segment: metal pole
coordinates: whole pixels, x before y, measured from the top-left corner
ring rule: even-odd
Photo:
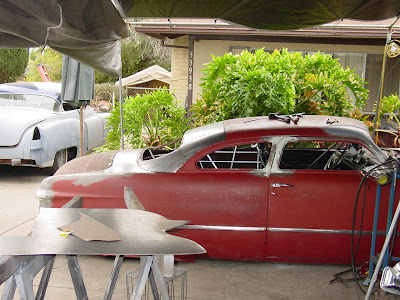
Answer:
[[[83,106],[81,106],[80,109],[80,156],[83,156],[84,152],[84,134],[83,125],[84,121],[83,114],[84,114],[83,110]]]
[[[377,102],[373,128],[373,134],[375,134],[375,141],[377,144],[378,135],[377,128],[380,108],[380,104],[381,100],[383,97],[383,91],[384,79],[386,62],[387,52],[387,45],[391,38],[393,27],[398,20],[400,19],[400,14],[396,19],[389,27],[386,41],[384,49],[384,53],[382,66],[380,82],[380,94]]]
[[[392,222],[386,237],[384,244],[380,253],[379,258],[374,271],[373,276],[369,285],[365,300],[368,300],[372,294],[373,289],[379,273],[383,261],[387,250],[392,236],[398,221],[400,213],[400,199],[396,209],[394,217],[393,216]]]
[[[119,84],[120,102],[120,119],[121,137],[121,150],[125,149],[124,148],[124,136],[123,119],[123,100],[122,91],[123,93],[122,84],[122,76],[119,76]]]
[[[106,300],[111,300],[115,287],[116,283],[120,270],[124,257],[123,255],[117,255],[114,260],[114,263],[112,271],[110,276],[109,283],[108,287],[103,299]]]

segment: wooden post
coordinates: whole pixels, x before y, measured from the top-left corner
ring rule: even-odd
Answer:
[[[80,109],[80,156],[83,156],[84,152],[83,150],[84,144],[84,136],[83,123],[84,125],[83,116],[83,106],[81,106]]]

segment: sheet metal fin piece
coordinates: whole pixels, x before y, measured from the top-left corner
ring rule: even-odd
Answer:
[[[98,209],[58,208],[41,208],[39,214],[36,219],[35,228],[30,237],[0,237],[0,255],[23,255],[56,254],[97,255],[160,255],[169,254],[180,255],[205,253],[205,249],[195,242],[181,237],[171,235],[165,232],[171,229],[188,223],[187,221],[177,220],[170,220],[160,215],[145,211],[130,209]],[[120,235],[121,240],[111,243],[100,241],[87,242],[81,239],[71,235],[67,238],[61,236],[58,227],[76,222],[80,215],[78,211],[102,223],[112,229]]]
[[[79,220],[71,224],[58,227],[60,230],[69,232],[73,235],[86,241],[118,241],[122,239],[119,234],[109,227],[98,221],[80,212],[78,212],[80,216]]]
[[[124,189],[124,197],[126,205],[128,209],[142,210],[146,210],[145,209],[140,201],[130,186],[125,186]]]

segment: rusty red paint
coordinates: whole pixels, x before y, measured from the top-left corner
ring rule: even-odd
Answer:
[[[321,116],[314,116],[309,119],[301,119],[298,125],[269,120],[265,118],[231,120],[224,123],[225,139],[214,143],[195,153],[175,172],[157,172],[148,170],[117,173],[99,171],[95,156],[86,165],[75,161],[75,167],[95,165],[97,172],[54,177],[51,191],[54,195],[52,202],[53,207],[60,207],[76,195],[83,196],[83,208],[125,208],[124,187],[129,185],[146,209],[172,219],[189,220],[189,224],[211,226],[226,226],[230,228],[252,228],[260,231],[182,229],[174,230],[174,234],[192,239],[202,245],[207,251],[206,257],[241,260],[331,263],[349,263],[354,207],[358,186],[363,177],[358,170],[315,170],[309,169],[279,170],[279,159],[273,159],[280,151],[273,148],[268,165],[264,170],[238,169],[199,169],[197,161],[212,151],[237,144],[260,143],[270,137],[280,136],[320,138],[334,138],[339,141],[351,141],[367,147],[372,143],[367,134],[359,134],[366,129],[363,124],[340,118],[341,123],[332,126],[347,125],[350,135],[330,137],[326,128],[331,128]],[[376,192],[376,182],[372,179],[368,179],[360,194],[355,226],[355,230],[361,229],[368,233],[361,236],[357,262],[369,259],[372,224]],[[389,193],[389,185],[382,188],[381,206],[378,229],[385,232]],[[99,176],[92,182],[81,180],[92,175]],[[378,237],[378,247],[383,243],[383,236]],[[364,206],[364,191],[365,187],[365,207],[362,219],[361,211]],[[395,256],[400,251],[396,245]],[[111,160],[114,155],[105,156]],[[400,196],[397,191],[395,200]],[[135,168],[140,168],[140,162]],[[84,171],[90,171],[86,166]]]

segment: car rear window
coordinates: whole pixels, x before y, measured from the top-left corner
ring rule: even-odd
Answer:
[[[229,170],[238,169],[261,169],[265,167],[268,160],[271,147],[271,143],[253,143],[255,144],[236,145],[220,149],[206,155],[197,162],[197,167],[201,169],[231,169]]]

